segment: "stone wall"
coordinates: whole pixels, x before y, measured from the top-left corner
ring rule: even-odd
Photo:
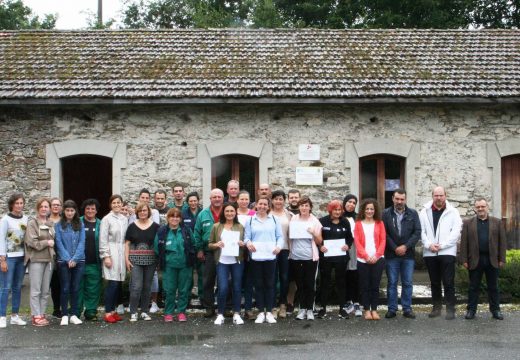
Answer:
[[[0,213],[5,213],[7,196],[14,190],[22,191],[28,198],[28,210],[33,208],[36,197],[50,194],[50,174],[45,163],[45,144],[76,139],[94,139],[127,143],[127,166],[123,171],[121,189],[124,197],[134,200],[142,186],[151,190],[170,187],[175,181],[188,185],[187,191],[202,189],[201,169],[197,168],[197,145],[221,139],[245,138],[271,143],[273,148],[273,167],[269,172],[269,180],[275,188],[290,188],[295,186],[295,167],[311,164],[298,160],[298,144],[313,143],[321,145],[321,164],[324,168],[325,181],[323,187],[301,187],[322,209],[329,199],[343,196],[350,191],[350,169],[345,168],[345,146],[347,142],[367,141],[374,138],[387,138],[420,144],[420,166],[416,171],[416,203],[410,205],[416,207],[429,200],[432,187],[437,184],[446,185],[448,196],[464,216],[471,207],[471,201],[477,196],[490,197],[492,183],[491,172],[486,163],[486,143],[513,138],[520,140],[520,109],[518,105],[394,105],[232,105],[124,106],[0,107]]]

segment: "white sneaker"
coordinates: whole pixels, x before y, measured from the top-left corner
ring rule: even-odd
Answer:
[[[215,325],[223,325],[225,320],[223,315],[222,314],[218,314],[216,320],[214,322]],[[232,320],[235,321],[235,319]]]
[[[6,328],[7,324],[6,317],[4,316],[5,317],[0,317],[0,328]]]
[[[312,309],[308,310],[307,311],[307,320],[314,320],[314,314]]]
[[[244,322],[239,313],[235,313],[233,316],[233,323],[237,325],[241,325],[245,323]]]
[[[61,319],[60,325],[62,326],[66,326],[69,325],[69,320],[68,316],[63,315]]]
[[[116,310],[117,314],[122,315],[124,314],[125,310],[124,306],[122,305],[124,304],[121,304],[117,306]]]
[[[74,324],[75,325],[79,325],[83,323],[76,315],[74,315],[70,317],[70,323]]]
[[[303,320],[306,318],[306,314],[308,312],[304,309],[300,309],[296,317],[297,320]]]
[[[354,305],[353,303],[349,301],[345,309],[348,315],[349,314],[350,314],[355,310]]]
[[[260,324],[264,322],[265,320],[265,314],[264,312],[260,312],[257,316],[256,321],[255,319],[255,323]]]
[[[357,304],[354,304],[355,314],[356,317],[360,317],[362,316],[362,312],[359,304],[355,303]]]
[[[278,323],[277,322],[277,321],[274,316],[272,312],[267,312],[266,315],[266,322],[270,324]]]
[[[133,313],[132,315],[131,313],[130,322],[134,322],[138,321],[138,315],[137,313]]]
[[[152,304],[150,308],[149,312],[153,314],[153,313],[157,313],[159,310],[159,308],[156,302],[152,302]]]
[[[25,321],[18,316],[20,315],[12,315],[10,320],[10,324],[12,325],[16,325],[25,326],[27,324],[26,321]]]
[[[152,320],[150,316],[147,313],[143,312],[141,314],[141,319],[146,320],[144,321],[148,321]]]

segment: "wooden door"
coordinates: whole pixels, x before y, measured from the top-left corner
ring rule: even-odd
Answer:
[[[240,186],[239,189],[248,191],[250,194],[250,200],[251,202],[255,201],[256,190],[259,185],[259,179],[258,175],[259,171],[258,162],[258,158],[242,155],[226,155],[218,157],[212,159],[212,188],[220,188],[226,196],[227,182],[232,179],[239,181]]]
[[[405,159],[401,157],[381,154],[379,155],[368,156],[360,159],[360,199],[373,198],[377,199],[378,203],[384,208],[391,206],[393,204],[392,199],[393,189],[405,187]]]
[[[520,249],[520,155],[514,155],[512,156],[502,158],[502,218],[505,223],[507,239],[508,239],[508,248]]]
[[[77,155],[61,159],[62,165],[63,200],[71,199],[76,202],[81,213],[81,205],[83,201],[89,198],[94,198],[98,200],[101,206],[96,217],[101,218],[109,212],[108,201],[112,193],[112,159],[107,157],[91,155]]]

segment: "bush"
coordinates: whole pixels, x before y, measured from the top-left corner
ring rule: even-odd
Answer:
[[[508,250],[506,253],[506,264],[499,272],[499,288],[501,293],[506,297],[510,297],[515,301],[520,301],[520,250],[514,250]],[[469,286],[469,279],[468,270],[461,265],[456,267],[456,287],[459,294],[466,296]],[[481,286],[481,293],[487,291],[487,286],[484,274]]]

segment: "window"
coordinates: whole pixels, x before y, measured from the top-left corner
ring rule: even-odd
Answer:
[[[375,198],[381,206],[387,207],[392,205],[392,192],[397,188],[405,188],[405,182],[404,176],[405,170],[405,159],[401,157],[381,154],[363,157],[359,159],[360,169],[360,199],[371,198]]]

